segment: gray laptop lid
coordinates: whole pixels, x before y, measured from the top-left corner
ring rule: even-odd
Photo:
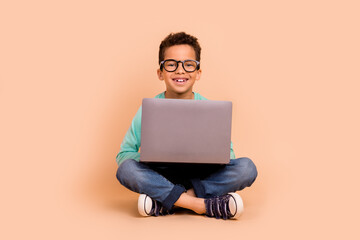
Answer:
[[[145,162],[196,163],[209,163],[224,164],[229,163],[230,157],[231,130],[232,108],[232,103],[228,101],[198,100],[170,99],[144,98],[142,104],[142,116],[141,139],[140,161]]]

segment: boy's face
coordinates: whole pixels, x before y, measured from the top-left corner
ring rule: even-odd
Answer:
[[[166,97],[177,98],[193,98],[192,89],[195,81],[199,80],[201,76],[201,70],[196,70],[193,72],[187,72],[183,69],[183,65],[180,63],[178,63],[178,68],[173,72],[169,72],[162,68],[162,70],[158,69],[157,71],[158,77],[161,81],[165,81],[166,89]],[[196,55],[194,49],[189,45],[178,45],[172,46],[166,49],[164,56],[164,60],[173,59],[178,61],[191,60],[196,60]]]

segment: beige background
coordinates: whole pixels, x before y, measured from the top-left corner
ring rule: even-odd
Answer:
[[[0,239],[118,239],[147,237],[151,239],[178,239],[199,237],[209,239],[229,238],[256,239],[359,239],[359,134],[359,110],[360,18],[358,1],[97,1],[0,1],[0,157],[1,161],[0,176]],[[239,221],[222,221],[195,215],[185,211],[177,215],[157,218],[142,218],[137,215],[136,205],[137,195],[120,186],[115,177],[116,166],[115,158],[125,133],[143,97],[152,97],[164,90],[164,85],[156,77],[158,47],[161,40],[169,33],[183,30],[198,37],[202,47],[202,78],[193,89],[212,100],[232,100],[234,108],[232,138],[236,155],[251,157],[259,169],[259,177],[252,187],[240,192],[245,202],[245,211]]]

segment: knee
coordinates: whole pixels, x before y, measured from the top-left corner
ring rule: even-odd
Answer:
[[[247,171],[249,175],[249,179],[250,185],[255,181],[258,175],[257,167],[256,166],[252,160],[250,159],[248,159],[248,164]]]
[[[119,166],[116,173],[116,176],[120,183],[124,185],[124,179],[126,179],[131,178],[132,174],[131,174],[136,166],[136,161],[133,159],[126,159],[128,160],[124,160]]]
[[[258,173],[257,168],[252,160],[248,158],[244,157],[244,158],[235,159],[235,161],[238,166],[238,168],[237,168],[239,172],[238,175],[241,179],[243,183],[248,186],[248,187],[252,185],[252,184],[256,179],[258,175]]]

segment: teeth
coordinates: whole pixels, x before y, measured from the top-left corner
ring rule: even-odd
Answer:
[[[185,80],[183,79],[177,79],[174,81],[179,82],[185,82]]]

